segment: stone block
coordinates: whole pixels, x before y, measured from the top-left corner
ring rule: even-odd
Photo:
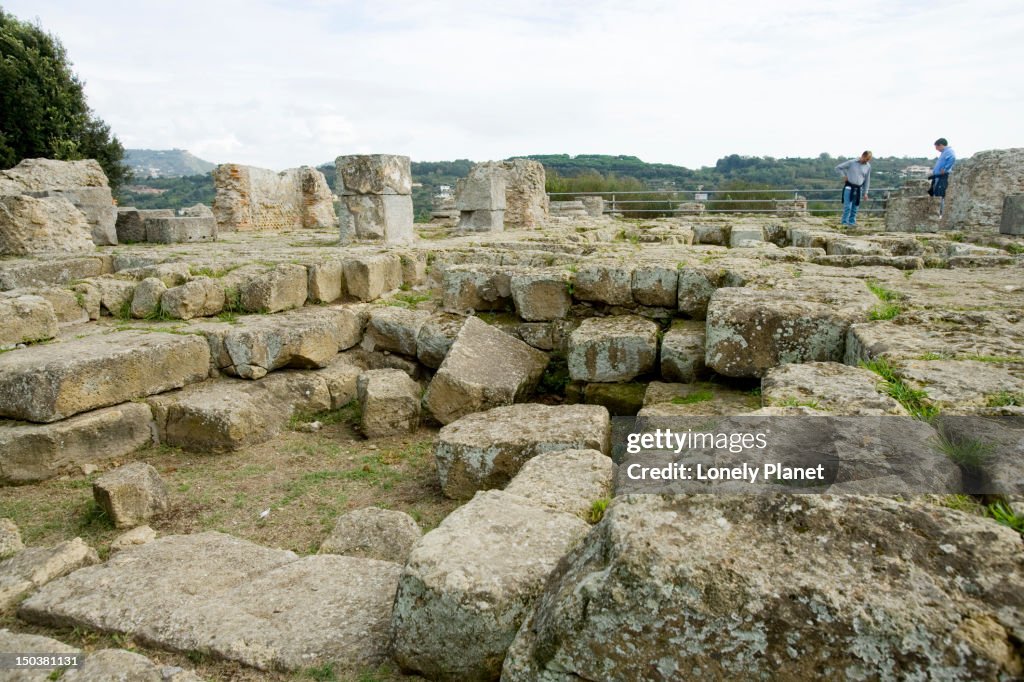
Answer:
[[[100,246],[118,244],[116,228],[117,210],[109,187],[76,187],[63,189],[52,189],[26,192],[27,195],[39,198],[54,197],[62,197],[68,200],[85,216],[93,243]]]
[[[427,311],[406,309],[395,306],[379,306],[371,310],[361,346],[368,351],[390,351],[414,358],[417,356],[417,338],[423,326],[432,315]]]
[[[569,293],[569,273],[562,271],[533,271],[513,274],[510,281],[510,289],[517,313],[525,321],[548,321],[566,317],[572,304],[572,299]]]
[[[31,483],[48,479],[63,474],[78,474],[84,464],[100,464],[123,457],[152,443],[153,437],[151,430],[152,416],[149,408],[143,404],[128,402],[118,405],[91,411],[49,424],[31,424],[0,421],[0,484],[6,485]]]
[[[441,365],[451,346],[465,322],[466,317],[449,313],[435,313],[424,322],[417,336],[416,355],[419,362],[432,369],[437,369]]]
[[[903,406],[880,389],[880,377],[869,370],[833,362],[811,362],[802,364],[787,364],[768,370],[762,380],[762,401],[765,406],[784,406],[788,403],[795,403],[825,412],[842,415],[907,415]]]
[[[546,175],[543,165],[538,161],[527,159],[510,159],[499,163],[504,173],[506,186],[505,193],[505,204],[506,210],[504,218],[510,227],[521,229],[535,229],[543,226],[549,214],[549,202],[545,187],[546,183]]]
[[[217,224],[213,217],[154,217],[145,219],[146,241],[150,243],[179,243],[217,241]]]
[[[611,498],[616,471],[616,465],[608,455],[596,449],[568,449],[543,453],[527,461],[505,489],[506,493],[522,497],[544,506],[582,518],[589,522],[594,501]]]
[[[301,223],[303,227],[308,229],[329,228],[337,228],[339,224],[338,216],[335,210],[333,193],[323,173],[314,168],[304,166],[298,169],[298,180],[301,192],[302,208]]]
[[[170,318],[186,320],[198,317],[206,317],[218,314],[223,311],[227,303],[225,291],[219,280],[205,277],[200,277],[179,286],[172,287],[163,292],[160,298],[160,310]]]
[[[632,298],[641,305],[656,307],[676,308],[679,272],[675,264],[660,265],[654,264],[644,264],[636,266],[632,274]]]
[[[694,244],[725,246],[729,246],[731,229],[729,225],[703,224],[705,225],[695,225],[692,227],[694,235]]]
[[[142,210],[132,207],[119,207],[117,211],[115,226],[117,237],[119,243],[138,243],[146,241],[146,228],[145,221],[146,217],[174,217],[174,211],[170,209]]]
[[[456,195],[456,208],[461,212],[492,211],[504,211],[506,207],[506,183],[505,174],[502,170],[500,164],[490,163],[481,163],[473,166],[464,180],[460,182]]]
[[[399,253],[401,263],[403,284],[409,287],[418,287],[424,285],[427,280],[427,252],[415,251],[413,252],[405,252]]]
[[[357,382],[357,390],[361,413],[361,431],[366,438],[378,438],[413,432],[419,427],[421,390],[420,385],[399,369],[380,369],[366,371],[360,375]]]
[[[382,154],[360,155],[339,156],[336,160],[336,168],[339,192],[344,196],[359,195],[410,195],[412,187],[410,158],[405,156]]]
[[[210,365],[210,347],[200,336],[126,331],[47,345],[30,347],[11,353],[0,354],[0,416],[37,422],[53,422],[89,410],[121,403],[177,388],[206,378]]]
[[[27,294],[37,296],[48,302],[53,309],[59,327],[78,324],[89,321],[90,317],[86,308],[84,296],[80,297],[76,292],[65,288],[49,287],[22,290]],[[21,292],[7,292],[12,294]]]
[[[392,618],[393,656],[402,668],[420,673],[431,679],[462,680],[487,680],[499,678],[502,659],[521,623],[527,618],[548,576],[564,553],[587,533],[589,526],[578,518],[501,491],[487,491],[452,513],[434,530],[426,534],[415,547],[401,575]]]
[[[491,266],[457,265],[445,268],[442,277],[442,306],[445,311],[464,314],[470,311],[504,310],[513,305],[511,286],[511,273],[508,269]]]
[[[85,215],[64,197],[36,198],[24,195],[0,196],[0,255],[66,254],[87,253],[96,250]]]
[[[537,403],[505,406],[465,416],[441,428],[434,454],[442,490],[450,498],[467,499],[480,490],[502,487],[516,475],[527,461],[543,453],[577,449],[589,449],[610,453],[610,421],[608,412],[604,407],[593,405],[572,405],[548,406]]]
[[[7,560],[0,562],[0,614],[11,612],[24,595],[82,567],[96,564],[99,560],[96,552],[81,539],[77,537],[70,541],[66,541],[51,547],[34,547],[23,550]]]
[[[580,267],[574,276],[574,297],[579,300],[614,305],[629,306],[634,304],[632,293],[632,267],[612,264],[596,264]]]
[[[676,321],[663,336],[660,349],[660,372],[665,381],[689,383],[697,380],[707,373],[705,365],[705,325],[698,321]]]
[[[629,315],[586,319],[570,336],[568,360],[569,373],[573,380],[592,382],[618,382],[627,381],[653,370],[657,356],[658,328],[656,324],[641,317]]]
[[[760,244],[766,241],[763,227],[759,226],[738,225],[731,228],[729,236],[729,247],[734,248],[747,247]]]
[[[461,211],[459,217],[459,221],[456,228],[461,231],[476,232],[499,232],[504,230],[504,210],[492,210],[482,209],[471,211]]]
[[[169,509],[169,496],[167,487],[157,471],[152,465],[144,462],[134,462],[105,473],[93,482],[93,495],[96,502],[118,529],[137,526],[161,515]]]
[[[134,548],[151,542],[156,539],[156,532],[149,525],[141,525],[128,530],[114,538],[110,543],[110,552],[114,553],[125,550]]]
[[[548,357],[543,353],[474,317],[467,319],[427,389],[425,404],[435,419],[443,424],[447,424],[467,414],[523,400],[536,386],[548,362]]]
[[[98,289],[100,298],[101,310],[112,317],[126,317],[125,313],[130,311],[131,302],[137,282],[114,275],[105,275],[93,279],[88,282]]]
[[[405,244],[415,240],[413,203],[410,195],[381,194],[379,195],[347,195],[342,197],[342,208],[351,221],[351,233],[359,240],[380,241],[389,244]]]
[[[1000,233],[1006,235],[1015,235],[1019,236],[1024,235],[1024,194],[1007,195],[1003,203],[1001,219],[1000,220]]]
[[[343,262],[344,281],[348,294],[362,301],[373,301],[385,293],[399,288],[402,284],[401,259],[396,255],[392,254],[354,255]]]
[[[307,212],[307,199],[303,194],[302,173],[301,169],[289,169],[278,173],[271,170],[235,164],[221,164],[212,172],[216,193],[213,203],[213,211],[219,232],[302,229]]]
[[[58,333],[58,321],[52,305],[41,296],[24,295],[15,297],[9,296],[0,296],[0,350],[9,349],[19,344],[36,342],[54,338]]]
[[[305,267],[297,264],[280,264],[265,272],[250,277],[238,287],[241,310],[251,312],[274,313],[304,306],[308,295],[308,276]]]
[[[344,292],[343,267],[342,261],[338,259],[306,264],[308,282],[307,287],[307,300],[311,303],[330,303],[340,298]]]
[[[161,310],[160,301],[167,287],[160,278],[151,277],[143,280],[135,288],[131,302],[131,314],[133,318],[143,319],[155,316]]]
[[[373,507],[367,507],[347,512],[338,518],[331,533],[320,545],[318,554],[336,554],[380,560],[404,565],[414,546],[422,536],[422,532],[415,520],[404,512]]]
[[[7,290],[24,287],[31,287],[67,284],[74,280],[82,280],[109,272],[109,263],[100,257],[82,257],[78,258],[55,258],[44,261],[32,261],[5,265],[0,271],[0,290]]]

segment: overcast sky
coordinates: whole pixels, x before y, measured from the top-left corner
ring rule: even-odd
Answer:
[[[931,142],[945,135],[961,157],[986,149],[1024,146],[1024,87],[1024,4],[1019,0],[864,0],[831,4],[821,0],[662,2],[427,0],[370,3],[321,0],[184,0],[161,2],[0,0],[4,9],[22,19],[38,21],[63,41],[92,106],[129,148],[183,148],[211,162],[236,162],[278,169],[325,162],[349,153],[399,153],[416,160],[497,159],[523,154],[570,153],[630,154],[647,161],[701,167],[729,154],[784,156],[854,155],[869,147],[878,155],[936,156]]]

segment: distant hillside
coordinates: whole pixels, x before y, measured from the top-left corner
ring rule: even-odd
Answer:
[[[125,149],[124,162],[131,168],[136,180],[143,179],[149,177],[158,178],[181,177],[206,174],[213,170],[216,164],[201,159],[182,149],[161,150],[139,149]]]

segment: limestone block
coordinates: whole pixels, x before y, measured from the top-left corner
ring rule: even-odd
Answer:
[[[132,280],[125,279],[112,275],[106,275],[89,280],[99,290],[101,310],[114,317],[124,317],[123,313],[130,310],[130,305],[137,283]]]
[[[431,679],[462,680],[498,679],[504,654],[523,620],[527,617],[548,576],[564,553],[587,533],[588,527],[582,520],[501,491],[487,491],[452,513],[434,530],[426,534],[415,547],[401,575],[393,613],[392,636],[394,659],[405,669],[419,672]]]
[[[274,313],[304,306],[308,295],[308,277],[305,267],[297,264],[279,264],[273,268],[249,278],[239,286],[239,300],[241,309],[249,312]]]
[[[83,308],[90,320],[99,320],[101,309],[100,293],[98,288],[89,282],[82,282],[72,286],[71,290],[75,293],[76,297],[80,300]]]
[[[729,236],[729,245],[732,248],[747,247],[765,242],[765,236],[763,227],[757,226],[738,225],[731,228]]]
[[[154,217],[145,219],[146,241],[150,243],[176,243],[217,241],[217,224],[213,217],[179,217]]]
[[[119,207],[117,211],[115,226],[117,237],[119,243],[137,243],[146,241],[146,228],[145,221],[147,217],[173,217],[175,212],[171,209],[142,210],[132,207]]]
[[[764,659],[775,661],[772,674],[782,679],[845,678],[853,670],[900,679],[942,669],[955,679],[993,679],[1017,674],[1012,641],[1020,617],[1004,615],[1024,602],[1022,593],[1002,587],[1024,578],[1019,535],[986,519],[938,506],[908,504],[881,497],[789,495],[637,495],[616,498],[599,526],[559,564],[505,658],[501,679],[511,682],[564,679],[627,680],[650,678],[755,679],[764,674]],[[970,561],[973,590],[963,590],[963,574],[949,565]],[[732,585],[728,600],[694,585]],[[922,643],[913,659],[906,658],[908,640]],[[736,612],[750,604],[764,605],[736,621]],[[666,647],[664,643],[694,641],[693,647]],[[972,560],[979,555],[987,558],[979,567]],[[777,639],[763,633],[789,633]]]
[[[302,226],[307,229],[328,228],[337,228],[340,224],[334,208],[333,194],[323,173],[314,168],[303,166],[298,170],[302,204]]]
[[[58,335],[58,321],[52,305],[41,296],[23,295],[15,297],[0,296],[0,350],[13,347],[18,344],[47,340]]]
[[[632,274],[632,298],[638,303],[645,306],[676,308],[679,272],[675,264],[658,265],[654,264],[645,264],[636,266]]]
[[[336,159],[336,167],[339,191],[344,195],[410,195],[412,182],[409,157],[396,155],[376,154],[374,155],[357,155],[341,156]]]
[[[56,197],[62,197],[68,200],[85,216],[93,243],[97,245],[114,245],[118,243],[116,227],[117,210],[109,187],[73,187],[75,188],[55,189],[24,192],[29,196],[33,196],[37,198]]]
[[[344,290],[343,265],[341,259],[336,259],[306,264],[308,282],[307,283],[307,300],[312,303],[330,303],[340,298]]]
[[[546,175],[543,165],[538,161],[527,159],[513,159],[500,162],[506,180],[504,221],[512,228],[525,229],[541,228],[549,215],[549,203],[546,191]]]
[[[24,424],[0,421],[0,484],[7,485],[37,482],[67,473],[77,474],[84,464],[100,464],[123,457],[152,443],[150,408],[143,404],[128,402],[119,405],[91,411],[49,424]]]
[[[153,466],[144,462],[134,462],[105,473],[93,482],[93,495],[96,502],[104,511],[117,528],[124,528],[137,526],[165,513],[169,507],[169,498],[167,486]]]
[[[22,550],[11,558],[0,562],[0,613],[11,612],[23,595],[45,585],[82,567],[94,564],[99,561],[97,553],[80,538],[75,538],[52,547],[34,547]]]
[[[442,277],[442,305],[445,311],[464,314],[470,311],[504,310],[513,304],[511,285],[511,272],[507,269],[493,266],[456,265],[445,268]]]
[[[53,309],[59,327],[87,322],[90,318],[85,305],[84,296],[80,298],[74,291],[65,288],[49,287],[20,290],[16,292],[5,292],[9,294],[18,294],[22,292],[42,298],[50,304]]]
[[[460,185],[456,197],[456,208],[460,211],[504,211],[506,207],[506,183],[505,174],[499,164],[491,163],[480,163],[474,165],[470,170],[468,175]]]
[[[435,313],[428,318],[421,327],[417,336],[416,353],[419,362],[432,369],[437,369],[441,365],[451,346],[465,322],[466,317],[449,313]]]
[[[610,457],[601,451],[593,449],[568,449],[543,453],[527,461],[505,489],[506,493],[519,496],[550,508],[588,520],[595,500],[611,497],[617,467]]]
[[[660,349],[660,369],[662,377],[667,381],[688,383],[696,381],[707,372],[705,365],[705,325],[698,321],[676,321],[663,337]]]
[[[198,277],[184,284],[167,289],[160,297],[160,309],[170,318],[186,320],[198,317],[206,317],[218,314],[224,309],[227,302],[225,292],[221,282],[216,279],[205,277]]]
[[[306,208],[303,194],[300,169],[290,169],[278,173],[271,170],[235,164],[221,164],[212,172],[216,193],[212,208],[219,232],[302,229]]]
[[[63,197],[38,198],[22,195],[0,196],[0,255],[23,255],[57,253],[86,253],[96,250],[86,218],[73,204]]]
[[[414,546],[422,536],[422,532],[415,520],[406,513],[373,507],[368,507],[347,512],[338,518],[331,533],[320,545],[318,554],[336,554],[382,560],[404,565]]]
[[[380,369],[366,371],[360,375],[357,382],[357,390],[361,411],[361,432],[368,438],[380,438],[414,431],[419,427],[421,386],[400,369]]]
[[[151,277],[143,280],[135,288],[131,303],[131,314],[133,318],[142,319],[152,317],[161,309],[159,301],[168,288],[160,278]]]
[[[499,232],[504,230],[505,219],[503,210],[493,210],[482,209],[470,211],[461,211],[456,229],[463,231],[478,232]]]
[[[632,267],[610,264],[596,264],[580,267],[574,277],[574,297],[581,301],[588,301],[613,305],[633,305],[632,286]]]
[[[731,227],[727,225],[707,224],[693,225],[694,240],[693,244],[698,244],[724,246],[729,246]]]
[[[16,352],[0,354],[0,416],[38,422],[53,422],[81,412],[124,402],[173,389],[201,380],[207,376],[210,364],[210,347],[200,336],[126,331],[68,341],[63,343],[29,347]]]
[[[403,284],[409,287],[418,287],[426,284],[427,272],[427,253],[420,251],[414,251],[412,252],[403,252],[399,254],[401,262]]]
[[[1000,224],[1000,233],[1006,235],[1024,235],[1024,194],[1017,194],[1013,195],[1008,195],[1004,200]]]
[[[149,278],[158,278],[168,287],[174,287],[185,283],[193,279],[192,269],[187,262],[169,262],[153,264],[132,268],[123,268],[116,273],[123,276],[128,275],[139,281]]]
[[[605,200],[600,196],[581,196],[579,199],[583,205],[588,215],[592,217],[599,217],[604,213],[605,205]]]
[[[467,414],[523,400],[535,387],[549,360],[545,354],[474,317],[467,319],[427,389],[425,404],[435,419],[445,425]]]
[[[382,194],[378,195],[347,195],[342,197],[343,209],[351,221],[351,231],[359,240],[382,241],[389,244],[405,244],[415,240],[415,232],[413,227],[414,215],[412,200],[410,195]]]
[[[105,260],[100,257],[87,257],[75,258],[56,257],[43,261],[32,261],[5,265],[0,271],[0,291],[24,287],[63,285],[75,280],[81,280],[109,272],[109,268],[105,268]]]
[[[326,381],[330,398],[330,409],[338,409],[348,404],[357,398],[357,383],[358,377],[365,369],[351,363],[346,357],[339,355],[332,359],[325,368],[317,370],[316,374],[322,377]]]
[[[583,321],[570,337],[568,361],[570,375],[573,380],[593,382],[613,382],[628,381],[653,369],[657,358],[658,326],[654,323],[641,317],[629,315],[604,318],[590,318]]]
[[[24,548],[18,527],[10,518],[0,518],[0,560],[7,559],[20,551]]]
[[[388,351],[402,354],[411,357],[417,357],[417,338],[423,326],[432,314],[428,311],[404,309],[396,306],[380,306],[371,310],[361,347],[369,351]]]
[[[465,416],[442,428],[434,452],[442,491],[449,497],[467,499],[479,490],[502,487],[516,475],[527,461],[546,452],[579,449],[590,449],[609,453],[610,423],[608,412],[604,407],[592,405],[570,405],[550,406],[539,404],[522,404],[501,407]]]
[[[568,273],[564,271],[533,271],[513,274],[510,281],[510,289],[518,315],[523,319],[529,321],[544,321],[565,318],[573,302],[569,293]]]
[[[167,536],[126,552],[119,552],[105,562],[52,583],[20,605],[19,616],[31,622],[70,627],[72,623],[102,632],[119,632],[161,648],[179,651],[195,650],[266,671],[294,672],[327,666],[346,676],[379,666],[387,657],[388,629],[400,565],[369,559],[331,555],[298,557],[291,552],[266,548],[216,532],[182,536]]]
[[[402,283],[401,259],[395,254],[375,254],[373,255],[359,255],[348,258],[343,262],[343,269],[345,285],[349,295],[363,301],[371,301],[376,299],[386,292],[394,290],[400,287]]]
[[[110,544],[110,552],[114,553],[146,544],[156,539],[156,532],[149,525],[139,525],[123,533],[112,540]]]
[[[866,240],[843,237],[836,237],[829,240],[826,247],[826,255],[891,255],[884,247],[877,243]]]
[[[108,187],[108,181],[102,168],[96,160],[61,161],[52,159],[23,159],[16,167],[6,170],[0,171],[0,194],[16,194],[24,192],[85,187]]]
[[[995,232],[999,229],[1005,197],[1024,193],[1024,148],[978,151],[969,159],[958,162],[952,171],[947,192],[947,205],[945,221],[949,229]]]

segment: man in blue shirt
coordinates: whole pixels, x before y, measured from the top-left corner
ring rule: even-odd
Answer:
[[[843,211],[841,221],[842,226],[855,226],[857,214],[861,198],[867,199],[870,179],[872,151],[864,151],[858,159],[852,159],[838,165],[835,170],[842,178],[844,182],[843,195]]]
[[[943,215],[945,195],[948,183],[949,174],[956,160],[955,154],[945,138],[938,138],[934,144],[935,148],[940,154],[930,175],[931,185],[928,192],[930,196],[940,197],[939,218]]]

